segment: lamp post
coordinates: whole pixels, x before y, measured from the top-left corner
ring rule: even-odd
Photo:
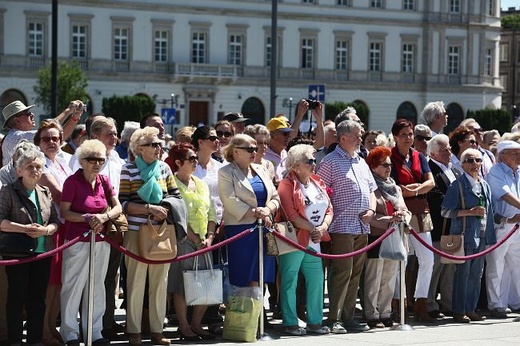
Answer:
[[[171,108],[174,108],[175,102],[175,94],[173,93],[171,93]]]
[[[292,114],[292,108],[293,104],[292,101],[292,97],[288,97],[290,98],[284,98],[282,105],[283,107],[287,107],[289,108],[288,117],[287,117],[290,121]]]

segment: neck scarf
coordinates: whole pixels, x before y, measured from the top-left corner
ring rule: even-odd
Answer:
[[[386,200],[390,201],[393,207],[397,209],[399,202],[399,196],[397,186],[394,180],[390,176],[388,179],[384,180],[380,177],[375,174],[373,174],[376,183],[382,195]]]
[[[398,183],[402,185],[406,185],[414,183],[418,183],[422,182],[422,172],[419,152],[413,149],[409,149],[409,154],[411,162],[411,168],[409,168],[404,160],[403,156],[398,151],[397,146],[392,149],[391,159],[393,163],[397,173],[397,177]]]
[[[148,165],[142,158],[141,156],[137,156],[135,161],[138,168],[141,176],[144,182],[142,186],[138,189],[137,193],[141,199],[148,203],[157,204],[161,202],[163,196],[163,192],[160,186],[157,181],[160,177],[160,172],[159,163],[156,159],[152,164]]]

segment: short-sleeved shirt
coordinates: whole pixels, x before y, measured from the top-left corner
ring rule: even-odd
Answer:
[[[510,193],[517,198],[520,198],[520,169],[513,170],[508,166],[502,162],[499,162],[492,167],[485,178],[490,187],[495,212],[505,217],[510,218],[519,213],[520,213],[520,210],[506,202],[502,197],[508,193]]]
[[[24,139],[32,143],[34,139],[35,133],[36,135],[36,130],[27,131],[23,131],[16,129],[11,129],[5,136],[2,145],[2,167],[8,164],[12,158],[12,156],[14,153],[14,149],[19,142]]]
[[[84,176],[82,168],[65,180],[63,188],[61,201],[71,203],[70,210],[74,212],[84,214],[88,213],[93,214],[101,213],[107,208],[109,199],[116,195],[110,181],[106,176],[98,174],[96,178],[94,190]],[[86,222],[73,222],[65,220],[65,240],[72,240],[90,230],[90,225]],[[96,241],[100,241],[101,237],[97,237]],[[88,242],[88,239],[83,240]]]

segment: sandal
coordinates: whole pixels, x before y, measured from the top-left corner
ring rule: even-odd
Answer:
[[[295,336],[301,336],[306,335],[306,329],[302,327],[296,327],[296,329],[291,329],[288,327],[285,328],[285,333]]]
[[[315,329],[308,326],[307,325],[306,330],[309,334],[319,334],[321,335],[328,334],[331,332],[330,328],[326,326],[322,326],[318,328]]]

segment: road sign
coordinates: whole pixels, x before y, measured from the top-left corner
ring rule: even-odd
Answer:
[[[161,111],[161,117],[164,124],[176,124],[176,109],[174,108],[162,108]]]
[[[320,103],[325,103],[325,85],[309,85],[308,88],[308,98],[312,100],[316,100],[322,102]]]

